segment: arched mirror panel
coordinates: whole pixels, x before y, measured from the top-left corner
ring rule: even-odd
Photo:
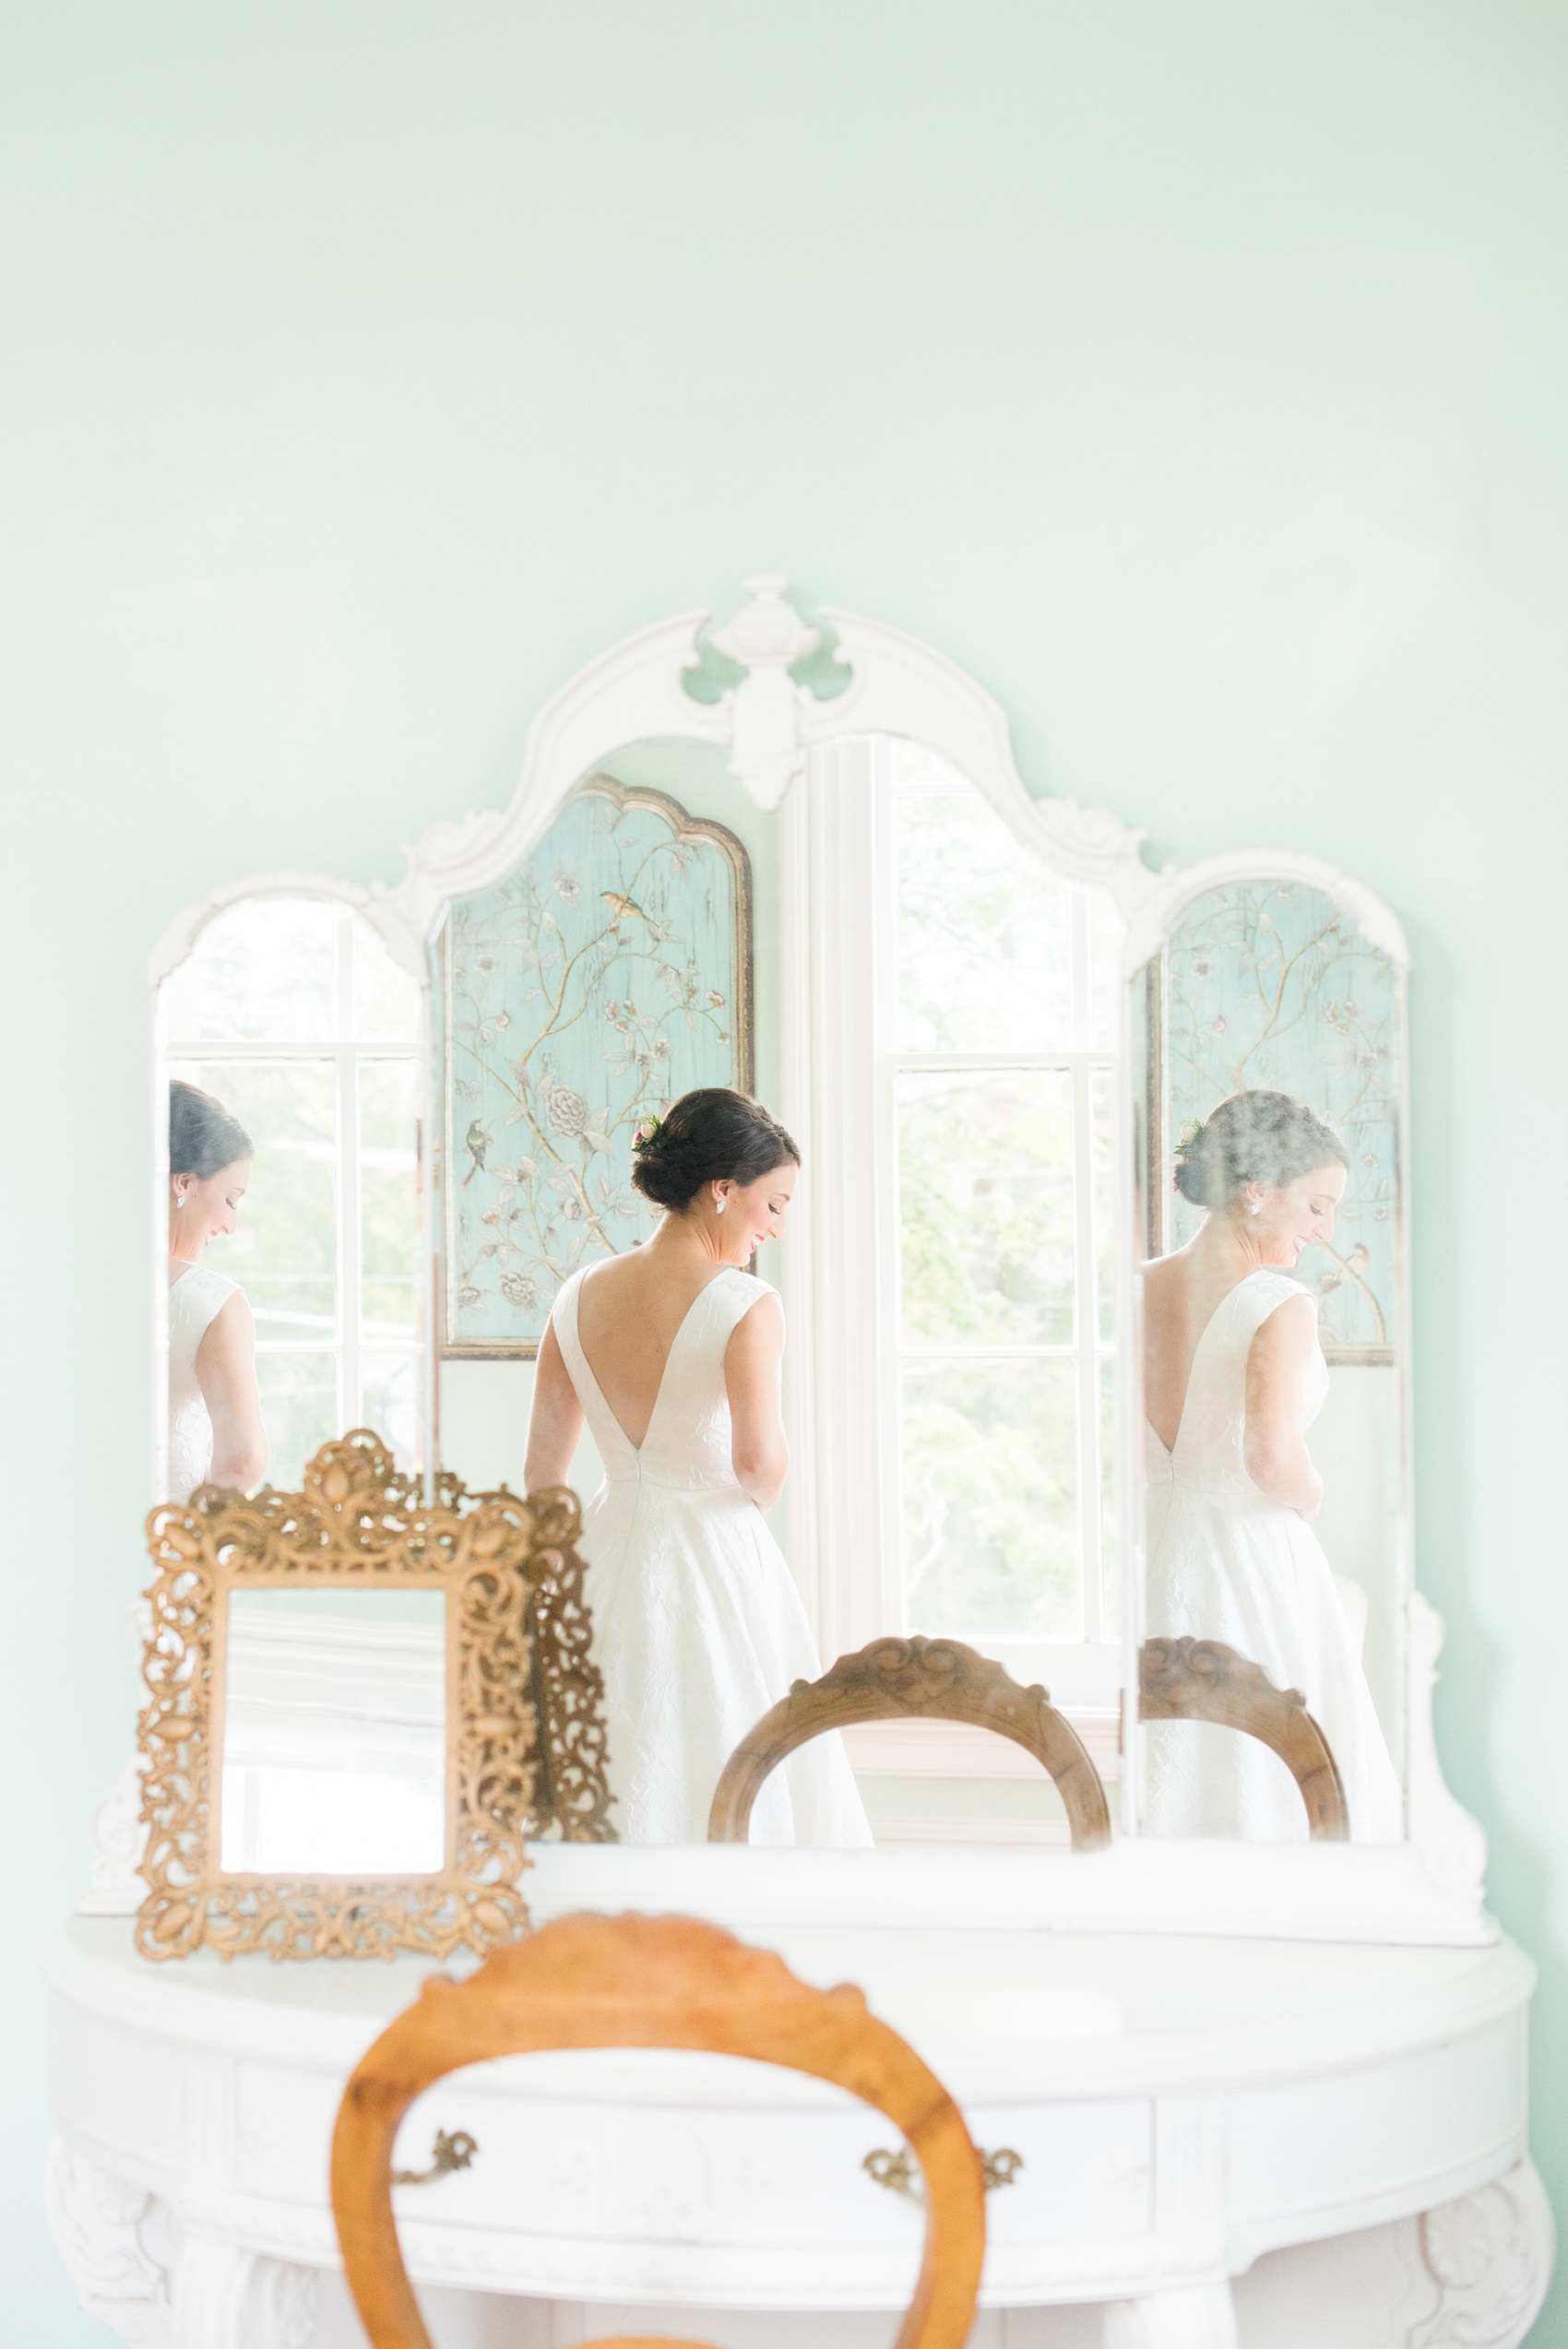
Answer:
[[[355,1426],[374,1424],[406,1466],[421,1462],[419,1370],[422,1335],[419,1142],[424,1085],[422,990],[362,916],[339,900],[266,896],[232,904],[208,919],[157,991],[160,1324],[166,1363],[158,1491],[178,1499],[214,1472],[220,1482],[297,1488],[305,1463],[324,1442]]]
[[[1150,1636],[1218,1642],[1259,1664],[1277,1688],[1299,1690],[1336,1754],[1353,1840],[1391,1841],[1401,1836],[1408,1586],[1405,954],[1387,911],[1335,875],[1262,861],[1184,895],[1131,984],[1145,1434],[1140,1524],[1145,1626]],[[1145,1729],[1141,1811],[1149,1833],[1301,1839],[1308,1830],[1301,1799],[1277,1755],[1223,1727],[1182,1720]]]

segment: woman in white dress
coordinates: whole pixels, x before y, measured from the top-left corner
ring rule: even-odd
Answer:
[[[1328,1371],[1318,1342],[1316,1299],[1292,1274],[1305,1247],[1330,1239],[1347,1180],[1348,1156],[1334,1131],[1303,1104],[1282,1093],[1256,1090],[1233,1095],[1185,1139],[1175,1164],[1176,1188],[1209,1213],[1188,1246],[1143,1268],[1147,1495],[1147,1628],[1150,1634],[1218,1639],[1256,1662],[1278,1687],[1299,1689],[1330,1744],[1344,1785],[1353,1840],[1396,1840],[1403,1834],[1401,1793],[1373,1704],[1346,1602],[1311,1527],[1324,1493],[1305,1437],[1328,1392]],[[1173,1722],[1146,1726],[1146,1820],[1154,1833],[1299,1841],[1308,1834],[1301,1796],[1281,1760],[1253,1737],[1217,1726]]]
[[[183,1502],[205,1481],[244,1491],[258,1484],[267,1465],[267,1445],[255,1377],[254,1321],[247,1299],[237,1284],[199,1261],[210,1240],[232,1233],[250,1179],[253,1145],[244,1129],[213,1097],[179,1079],[170,1086],[170,1188],[168,1341],[169,1411],[168,1499]]]
[[[637,1137],[632,1180],[666,1215],[652,1239],[625,1254],[582,1268],[563,1286],[540,1350],[525,1473],[529,1491],[565,1483],[586,1419],[607,1474],[585,1512],[583,1543],[596,1660],[604,1677],[611,1781],[621,1839],[638,1844],[702,1843],[719,1775],[734,1746],[799,1679],[815,1679],[822,1667],[788,1566],[763,1517],[781,1495],[790,1460],[778,1406],[784,1319],[777,1292],[744,1268],[761,1240],[778,1235],[798,1176],[799,1154],[789,1135],[760,1105],[722,1087],[689,1093]],[[766,1782],[752,1815],[754,1843],[867,1845],[873,1840],[840,1738],[830,1733],[800,1749]]]

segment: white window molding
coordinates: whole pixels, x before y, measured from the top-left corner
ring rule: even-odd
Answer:
[[[1107,1606],[1102,1551],[1099,1367],[1116,1349],[1101,1340],[1094,1230],[1091,1091],[1095,1071],[1116,1066],[1114,1046],[1089,1034],[1088,907],[1076,887],[1070,897],[1075,1023],[1071,1044],[1055,1050],[920,1054],[899,1049],[895,1030],[898,984],[894,827],[897,741],[885,733],[814,744],[784,805],[780,845],[783,1039],[780,1114],[802,1147],[805,1165],[784,1257],[785,1307],[792,1339],[786,1356],[786,1414],[794,1462],[789,1504],[789,1555],[826,1655],[844,1653],[885,1632],[932,1629],[911,1619],[905,1590],[900,1500],[897,1189],[896,1092],[900,1071],[919,1066],[1068,1069],[1072,1082],[1077,1205],[1073,1341],[1050,1351],[1074,1360],[1077,1382],[1077,1534],[1084,1620],[1074,1638],[960,1633],[1026,1682],[1044,1678],[1057,1702],[1075,1710],[1115,1711],[1125,1672],[1122,1635]]]

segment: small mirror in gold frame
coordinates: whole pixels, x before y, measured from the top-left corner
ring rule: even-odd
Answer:
[[[576,1501],[569,1492],[469,1494],[446,1477],[428,1504],[375,1435],[362,1430],[322,1449],[305,1469],[302,1492],[245,1496],[210,1487],[151,1513],[148,1537],[155,1569],[140,1730],[148,1843],[137,1939],[144,1956],[162,1960],[208,1945],[225,1956],[388,1956],[400,1947],[439,1959],[515,1940],[529,1923],[520,1887],[529,1839],[611,1840],[600,1689],[582,1604]]]

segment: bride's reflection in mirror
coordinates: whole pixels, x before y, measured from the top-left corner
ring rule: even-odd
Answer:
[[[1324,1496],[1307,1432],[1329,1394],[1316,1296],[1295,1274],[1304,1251],[1331,1245],[1350,1157],[1336,1131],[1307,1104],[1280,1090],[1240,1090],[1186,1129],[1173,1160],[1173,1186],[1204,1217],[1192,1240],[1143,1267],[1146,1456],[1147,1629],[1150,1634],[1220,1640],[1260,1666],[1277,1687],[1301,1691],[1336,1755],[1355,1840],[1396,1840],[1402,1833],[1401,1794],[1362,1666],[1355,1615],[1312,1528]],[[1146,1726],[1146,1823],[1151,1833],[1293,1840],[1307,1833],[1300,1792],[1283,1762],[1258,1739],[1204,1723],[1170,1722]]]
[[[759,1245],[780,1235],[800,1172],[799,1150],[762,1105],[726,1087],[694,1090],[638,1131],[631,1180],[663,1216],[648,1241],[571,1274],[559,1291],[539,1354],[525,1474],[529,1491],[565,1483],[587,1420],[606,1474],[586,1510],[582,1540],[596,1661],[603,1674],[616,1832],[624,1843],[700,1843],[721,1770],[734,1746],[798,1679],[814,1680],[822,1667],[789,1567],[763,1515],[780,1497],[790,1465],[778,1399],[785,1323],[778,1293],[746,1269]],[[753,1842],[867,1846],[873,1836],[840,1738],[817,1737],[772,1774],[754,1806]]]
[[[266,1477],[279,1490],[298,1489],[305,1464],[325,1441],[359,1425],[374,1427],[405,1467],[419,1456],[419,1122],[422,991],[360,914],[335,901],[267,896],[237,901],[206,922],[159,984],[156,1030],[170,1120],[170,1277],[167,1332],[168,1442],[160,1496],[183,1500],[203,1480],[248,1490]]]
[[[252,1175],[254,1145],[247,1131],[218,1098],[178,1078],[169,1086],[169,1498],[184,1502],[205,1481],[245,1491],[262,1480],[269,1453],[256,1380],[255,1322],[241,1285],[203,1261],[210,1241],[233,1234]]]

